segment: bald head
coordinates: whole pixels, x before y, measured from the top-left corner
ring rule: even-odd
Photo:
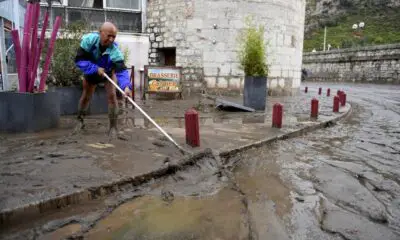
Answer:
[[[117,29],[115,25],[113,23],[109,22],[105,22],[101,25],[100,30],[101,31],[103,30],[108,31],[117,31]]]
[[[104,22],[106,23],[103,23],[99,30],[100,34],[100,42],[102,46],[107,46],[107,47],[113,43],[116,37],[117,33],[117,29],[115,25],[109,22]]]

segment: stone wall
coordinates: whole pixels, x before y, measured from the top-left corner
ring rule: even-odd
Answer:
[[[303,56],[303,68],[307,69],[310,72],[306,78],[310,81],[350,82],[371,83],[400,83],[400,44],[396,44],[394,45],[388,45],[374,46],[355,49],[336,50],[325,52],[305,53]]]
[[[266,30],[265,38],[269,43],[267,53],[267,60],[271,65],[268,83],[271,93],[284,94],[298,88],[300,84],[305,11],[305,0],[290,0],[282,1],[270,0],[256,1],[234,0],[149,0],[147,8],[147,31],[150,35],[151,47],[149,51],[149,64],[154,65],[160,64],[160,48],[176,48],[176,65],[183,67],[184,81],[184,86],[194,88],[219,88],[242,89],[244,78],[243,71],[239,69],[237,53],[237,36],[245,26],[245,18],[252,14],[258,23],[264,24]]]

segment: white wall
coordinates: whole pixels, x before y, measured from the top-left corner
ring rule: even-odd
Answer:
[[[227,87],[234,88],[243,86],[243,73],[239,68],[237,52],[238,43],[237,40],[239,32],[245,27],[245,18],[250,15],[253,15],[256,23],[265,26],[265,39],[268,43],[267,52],[267,60],[270,65],[270,71],[268,83],[270,89],[285,89],[289,90],[298,88],[300,84],[304,29],[305,9],[305,0],[296,0],[274,1],[275,0],[255,1],[209,0],[205,1],[196,0],[194,3],[194,10],[193,17],[187,21],[186,30],[186,38],[194,40],[192,44],[197,50],[200,46],[203,53],[204,74],[209,87]],[[203,44],[198,44],[199,36],[203,39]],[[217,24],[217,29],[213,28],[213,24]],[[217,42],[215,44],[211,43],[213,39]],[[201,29],[200,35],[197,29]]]
[[[148,65],[148,53],[150,44],[149,41],[149,36],[145,34],[137,34],[119,33],[117,36],[116,41],[119,45],[121,50],[129,49],[129,56],[126,64],[129,69],[129,72],[131,72],[131,66],[135,66],[135,76],[134,74],[135,82],[135,86],[137,89],[140,85],[139,78],[140,80],[140,69],[144,69],[144,65]]]

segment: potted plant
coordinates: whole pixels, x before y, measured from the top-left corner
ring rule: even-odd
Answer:
[[[246,18],[246,27],[240,36],[239,41],[240,44],[239,53],[240,68],[244,70],[245,77],[244,84],[244,106],[252,108],[256,110],[265,111],[267,91],[267,79],[269,71],[269,67],[266,60],[266,44],[264,41],[264,26],[256,26],[251,18]]]
[[[61,24],[61,17],[56,17],[49,41],[45,38],[45,33],[49,15],[48,11],[46,12],[45,23],[40,35],[38,35],[38,24],[40,13],[40,6],[39,2],[28,2],[24,22],[24,31],[21,39],[17,29],[13,29],[11,33],[15,50],[18,76],[18,91],[12,91],[7,88],[4,92],[0,92],[0,132],[33,132],[51,128],[58,126],[60,114],[59,101],[58,93],[46,92],[46,81],[57,35],[58,30]],[[40,54],[43,48],[45,40],[49,42],[49,47],[47,53],[44,57],[44,64],[42,68],[42,72],[39,74],[38,68],[40,60]],[[40,41],[36,41],[39,37]]]

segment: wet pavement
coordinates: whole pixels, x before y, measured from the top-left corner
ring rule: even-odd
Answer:
[[[63,117],[60,128],[35,134],[1,135],[0,144],[1,159],[0,164],[0,211],[5,212],[28,207],[33,203],[73,194],[77,192],[81,193],[77,198],[81,199],[87,189],[135,177],[158,170],[172,164],[177,164],[182,157],[181,153],[159,133],[157,129],[137,111],[130,111],[120,117],[120,124],[123,138],[110,141],[106,134],[107,130],[107,117],[102,115],[89,116],[86,121],[87,125],[86,131],[76,135],[70,135],[75,123],[73,117]],[[301,94],[297,97],[277,98],[270,98],[266,112],[249,113],[223,112],[215,110],[213,101],[204,99],[198,96],[183,100],[159,101],[153,100],[142,103],[143,109],[180,144],[189,150],[197,152],[209,148],[215,149],[219,151],[228,151],[264,138],[270,138],[300,129],[306,126],[315,125],[318,121],[310,120],[309,114],[311,95]],[[198,107],[200,114],[200,132],[201,144],[200,148],[191,148],[185,144],[184,117],[185,111],[192,107]],[[284,120],[282,129],[271,128],[271,113],[272,105],[278,101],[284,104]],[[331,106],[331,98],[321,97],[319,122],[338,116],[332,113]],[[234,96],[227,99],[239,101],[242,96]],[[42,204],[42,211],[49,207],[55,207]],[[63,206],[57,203],[56,208]]]
[[[359,85],[328,85],[335,89],[344,89],[353,108],[351,115],[337,125],[316,131],[300,137],[273,143],[260,148],[249,149],[221,160],[214,156],[206,157],[196,164],[167,177],[151,181],[139,187],[132,187],[80,212],[72,208],[49,217],[47,224],[28,228],[4,239],[61,239],[71,236],[78,239],[297,239],[400,239],[400,189],[399,184],[400,166],[400,87],[394,86]],[[294,104],[285,104],[293,114],[293,122],[288,121],[288,128],[295,128],[303,124],[310,124],[302,108],[315,94],[319,86],[326,88],[327,84],[308,84],[311,93],[301,99],[291,100]],[[241,121],[233,114],[225,118],[232,123]],[[321,102],[326,101],[326,108],[330,108],[330,99],[321,98]],[[248,130],[237,131],[241,124],[234,128],[240,136]],[[229,125],[223,122],[217,128]],[[175,132],[178,128],[167,129]],[[331,111],[324,111],[328,116]]]

